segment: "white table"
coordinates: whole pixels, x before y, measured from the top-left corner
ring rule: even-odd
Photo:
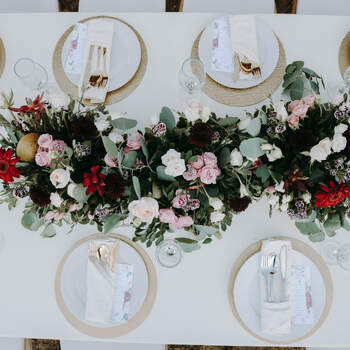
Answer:
[[[287,216],[276,213],[270,221],[268,217],[268,205],[262,200],[234,219],[233,226],[225,233],[223,241],[217,241],[185,257],[182,263],[175,269],[165,269],[156,264],[159,281],[158,295],[152,313],[141,326],[132,332],[113,341],[127,343],[162,343],[237,345],[265,345],[243,330],[233,316],[228,302],[227,287],[230,271],[235,260],[244,248],[256,240],[275,235],[285,235],[303,239]],[[64,230],[53,239],[42,239],[38,233],[27,231],[20,226],[20,208],[9,213],[6,206],[2,206],[0,212],[1,231],[5,232],[6,245],[0,253],[0,336],[9,337],[25,337],[80,340],[95,340],[78,332],[65,320],[57,307],[54,292],[54,281],[57,264],[70,246],[85,235],[96,231],[90,227],[80,226],[67,236]],[[113,14],[135,26],[142,36],[148,48],[149,62],[144,80],[131,96],[110,108],[112,112],[125,111],[139,120],[141,126],[146,125],[149,117],[164,105],[182,108],[177,75],[181,62],[189,56],[193,41],[201,30],[216,14],[178,14],[174,13],[154,14]],[[288,62],[303,59],[307,66],[322,74],[327,81],[340,80],[338,65],[338,49],[341,41],[350,26],[350,19],[346,17],[321,17],[286,15],[262,15],[263,19],[270,24],[281,40],[285,48]],[[13,64],[19,57],[28,56],[41,63],[48,69],[50,80],[54,81],[51,67],[52,55],[56,42],[67,27],[88,15],[73,13],[65,14],[0,15],[0,34],[5,44],[7,56],[6,69],[0,81],[2,88],[15,90],[17,106],[29,92],[17,81],[13,72]],[[350,322],[349,298],[350,274],[337,267],[331,267],[334,284],[334,302],[327,320],[318,332],[298,345],[340,347],[350,345],[350,334],[347,330]],[[203,96],[203,102],[217,112],[242,115],[242,110],[221,105]],[[338,234],[337,239],[343,242],[350,241],[350,234],[345,232]],[[154,261],[154,248],[147,250]],[[319,245],[313,244],[317,250]]]

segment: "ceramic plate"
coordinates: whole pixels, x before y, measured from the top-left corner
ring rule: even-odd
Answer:
[[[112,91],[118,89],[130,81],[137,71],[140,64],[141,56],[141,45],[136,35],[132,29],[124,23],[114,19],[109,18],[105,18],[102,20],[111,21],[114,23],[114,29],[112,49],[111,54],[110,77],[108,91]],[[64,68],[65,65],[71,41],[72,32],[70,33],[63,46],[62,53],[62,64]],[[80,80],[80,75],[74,74],[66,74],[74,85],[78,85]],[[89,23],[94,20],[86,22]]]
[[[252,80],[239,80],[233,83],[233,73],[219,72],[211,70],[211,56],[213,36],[213,29],[214,21],[203,31],[199,43],[198,49],[199,57],[204,64],[207,73],[210,77],[221,85],[233,88],[243,89],[253,87],[258,85],[268,78],[274,70],[277,64],[279,56],[279,47],[277,38],[271,28],[262,20],[256,17],[256,25],[258,45],[262,73],[261,78]],[[229,21],[229,17],[225,16],[218,19]]]

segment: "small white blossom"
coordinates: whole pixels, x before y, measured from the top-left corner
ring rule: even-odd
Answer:
[[[240,197],[242,198],[246,196],[249,196],[249,194],[247,190],[246,185],[245,187],[242,183],[240,186]]]
[[[310,193],[308,192],[306,192],[302,194],[302,198],[305,203],[308,204],[310,203],[312,197]]]
[[[236,148],[231,152],[231,165],[234,166],[241,166],[243,163],[243,157],[240,151]]]
[[[286,121],[288,117],[288,113],[285,107],[283,102],[281,100],[278,104],[274,105],[274,109],[277,114],[277,119],[282,122],[284,122]]]
[[[274,146],[268,143],[264,143],[266,144],[263,144],[260,146],[261,150],[266,151],[274,150],[272,149],[275,147],[272,147]]]
[[[328,155],[332,154],[331,153],[331,148],[332,144],[331,140],[327,137],[322,140],[316,145],[311,148],[310,153],[311,160],[312,162],[316,160],[320,162],[327,159]]]
[[[348,128],[349,127],[345,124],[341,123],[337,125],[334,129],[334,135],[340,134],[341,136]]]
[[[203,120],[201,121],[205,123],[209,120],[211,113],[211,109],[209,107],[205,106],[206,107],[203,107],[200,114],[200,119]]]
[[[219,198],[215,197],[209,197],[209,205],[213,207],[215,211],[221,210],[223,206],[223,203]]]
[[[287,195],[286,194],[282,196],[282,203],[288,203],[292,200],[292,196],[290,195],[291,194]]]
[[[219,222],[223,220],[225,218],[225,214],[219,211],[215,211],[210,214],[210,221],[213,223]]]
[[[287,203],[283,203],[279,206],[281,207],[279,208],[281,212],[286,212],[288,210],[289,204]]]
[[[345,149],[347,143],[347,139],[343,136],[339,135],[337,135],[333,138],[332,143],[332,150],[335,152],[339,152]]]
[[[63,200],[57,192],[54,192],[50,194],[50,198],[51,202],[52,205],[58,208],[60,207],[63,201]]]
[[[95,125],[98,131],[102,132],[110,127],[110,123],[106,116],[99,116],[95,121]]]
[[[166,154],[165,154],[161,157],[162,163],[162,164],[166,166],[171,162],[175,160],[177,160],[181,158],[181,153],[178,152],[174,149],[169,149]]]
[[[118,129],[114,129],[109,133],[109,137],[111,141],[117,144],[118,144],[124,141],[124,139],[122,135],[116,130]]]
[[[54,188],[62,188],[66,187],[70,179],[70,172],[61,168],[60,168],[53,171],[50,176],[51,183],[56,187]]]
[[[278,204],[279,200],[279,196],[277,195],[272,194],[274,195],[270,195],[268,199],[268,203],[272,206],[274,207]]]
[[[247,129],[250,124],[252,120],[251,116],[250,115],[246,115],[243,119],[241,119],[239,123],[237,125],[239,130],[242,131]]]
[[[285,192],[284,185],[284,181],[281,181],[279,184],[275,185],[275,189],[279,192],[283,193]]]

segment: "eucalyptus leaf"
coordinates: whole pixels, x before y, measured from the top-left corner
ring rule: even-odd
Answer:
[[[170,131],[174,129],[176,125],[176,121],[173,113],[170,108],[166,107],[163,107],[161,110],[159,118],[161,122],[163,122],[166,126],[168,131],[169,129]]]
[[[33,231],[37,231],[44,223],[45,222],[44,218],[39,218],[35,213],[31,212],[30,212],[22,216],[21,222],[22,226],[29,230]]]
[[[230,163],[231,159],[231,155],[230,150],[228,147],[223,147],[225,148],[222,148],[219,154],[218,160],[218,164],[220,168],[221,168]]]
[[[113,228],[118,224],[120,220],[120,216],[116,214],[113,214],[108,217],[104,224],[104,233],[106,234],[110,233]]]
[[[134,128],[137,124],[137,120],[122,117],[111,121],[111,124],[114,128],[125,131]]]
[[[251,138],[242,141],[239,147],[241,153],[246,157],[255,159],[265,154],[265,152],[261,149],[261,145],[267,142],[265,140],[261,138]]]
[[[123,165],[129,168],[132,168],[134,165],[136,161],[137,156],[137,152],[136,151],[132,151],[125,154],[123,162]]]
[[[302,234],[309,235],[314,234],[318,234],[321,230],[318,225],[314,222],[295,222],[295,225]]]
[[[207,185],[206,188],[206,190],[209,196],[211,197],[215,197],[219,195],[220,191],[218,186],[216,185]]]
[[[256,172],[256,176],[260,178],[263,183],[270,177],[270,173],[268,168],[265,164],[257,168]]]
[[[136,194],[139,199],[141,198],[141,191],[139,179],[135,176],[133,176],[132,179],[134,189]]]
[[[72,193],[71,194],[72,196],[77,202],[82,203],[86,203],[91,195],[91,193],[88,195],[86,195],[86,187],[85,187],[81,184],[76,184],[73,189]]]
[[[320,232],[310,234],[308,237],[309,237],[310,241],[315,242],[320,242],[324,240],[325,238],[325,233],[322,231],[318,231]]]
[[[175,181],[175,178],[172,176],[168,176],[170,175],[165,174],[165,166],[158,166],[156,170],[157,171],[157,175],[160,180],[171,182]]]
[[[324,223],[323,226],[327,235],[331,237],[335,235],[336,231],[341,228],[341,221],[340,217],[338,213],[332,213],[330,214],[329,214],[327,219]]]
[[[199,243],[195,243],[191,244],[183,243],[179,242],[180,245],[182,249],[185,253],[189,253],[200,249],[200,245]]]
[[[290,96],[292,99],[293,100],[299,100],[303,97],[304,91],[304,80],[300,78],[300,79],[295,80],[291,86],[290,95]]]
[[[191,162],[196,162],[198,160],[198,156],[196,155],[192,156],[186,161]]]
[[[48,224],[41,233],[41,236],[46,238],[50,238],[55,236],[56,235],[56,231],[54,225],[52,224]]]
[[[194,225],[195,228],[198,232],[208,234],[206,235],[211,235],[216,233],[219,230],[216,228],[211,226],[199,225]]]
[[[247,131],[250,135],[254,137],[258,135],[260,133],[261,127],[261,121],[260,117],[256,117],[258,118],[253,119],[250,123],[247,128]]]
[[[304,67],[303,69],[302,67],[302,71],[307,74],[314,77],[321,79],[321,76],[320,76],[314,71],[308,68]]]
[[[227,118],[222,118],[218,119],[218,124],[223,127],[234,125],[239,119],[240,118],[234,117],[225,117]]]
[[[106,136],[102,136],[103,146],[104,144],[105,149],[109,156],[113,159],[117,158],[118,150],[118,149],[116,145],[110,138]]]
[[[149,155],[149,154],[145,141],[143,137],[140,138],[142,151],[147,161],[148,161]]]
[[[190,244],[195,243],[199,243],[197,242],[199,241],[188,238],[181,237],[179,238],[175,238],[176,241],[182,243]]]

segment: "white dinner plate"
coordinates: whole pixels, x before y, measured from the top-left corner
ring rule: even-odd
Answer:
[[[204,30],[200,38],[198,49],[199,58],[204,63],[207,74],[215,81],[224,86],[232,88],[243,89],[253,87],[258,85],[268,78],[274,70],[277,64],[279,56],[279,46],[277,38],[272,30],[264,21],[257,17],[255,17],[260,63],[261,61],[261,77],[253,80],[239,80],[235,82],[233,80],[233,73],[221,72],[212,70],[211,63],[212,52],[213,30],[214,21]],[[225,16],[218,19],[230,20],[228,16]]]
[[[114,30],[112,48],[111,52],[110,71],[108,91],[112,91],[118,89],[131,80],[137,71],[141,60],[141,45],[134,31],[129,26],[118,20],[109,18],[104,18],[103,20],[114,22]],[[62,58],[62,66],[65,67],[71,41],[72,31],[68,36],[63,46],[61,59]],[[70,81],[78,86],[80,79],[80,74],[66,74]],[[90,20],[86,23],[89,23],[94,20]]]
[[[292,329],[290,334],[277,336],[262,333],[260,329],[260,279],[259,272],[260,252],[254,254],[242,265],[237,275],[233,293],[236,308],[239,315],[244,324],[255,334],[274,343],[283,342],[290,342],[303,336],[313,329],[323,313],[326,303],[326,289],[322,275],[316,265],[306,256],[297,250],[292,250],[292,265],[306,265],[310,267],[311,275],[312,294],[314,318],[314,323],[310,325],[296,325],[292,324]]]
[[[86,299],[87,289],[87,266],[89,241],[86,241],[73,250],[66,260],[62,270],[61,281],[61,291],[64,303],[73,315],[82,322],[97,327],[110,327],[117,324],[112,322],[108,323],[98,323],[85,320]],[[130,245],[120,240],[117,256],[117,263],[126,263],[134,266],[134,271],[132,291],[132,295],[129,310],[129,319],[131,319],[143,305],[148,291],[148,273],[144,261],[138,252]]]

